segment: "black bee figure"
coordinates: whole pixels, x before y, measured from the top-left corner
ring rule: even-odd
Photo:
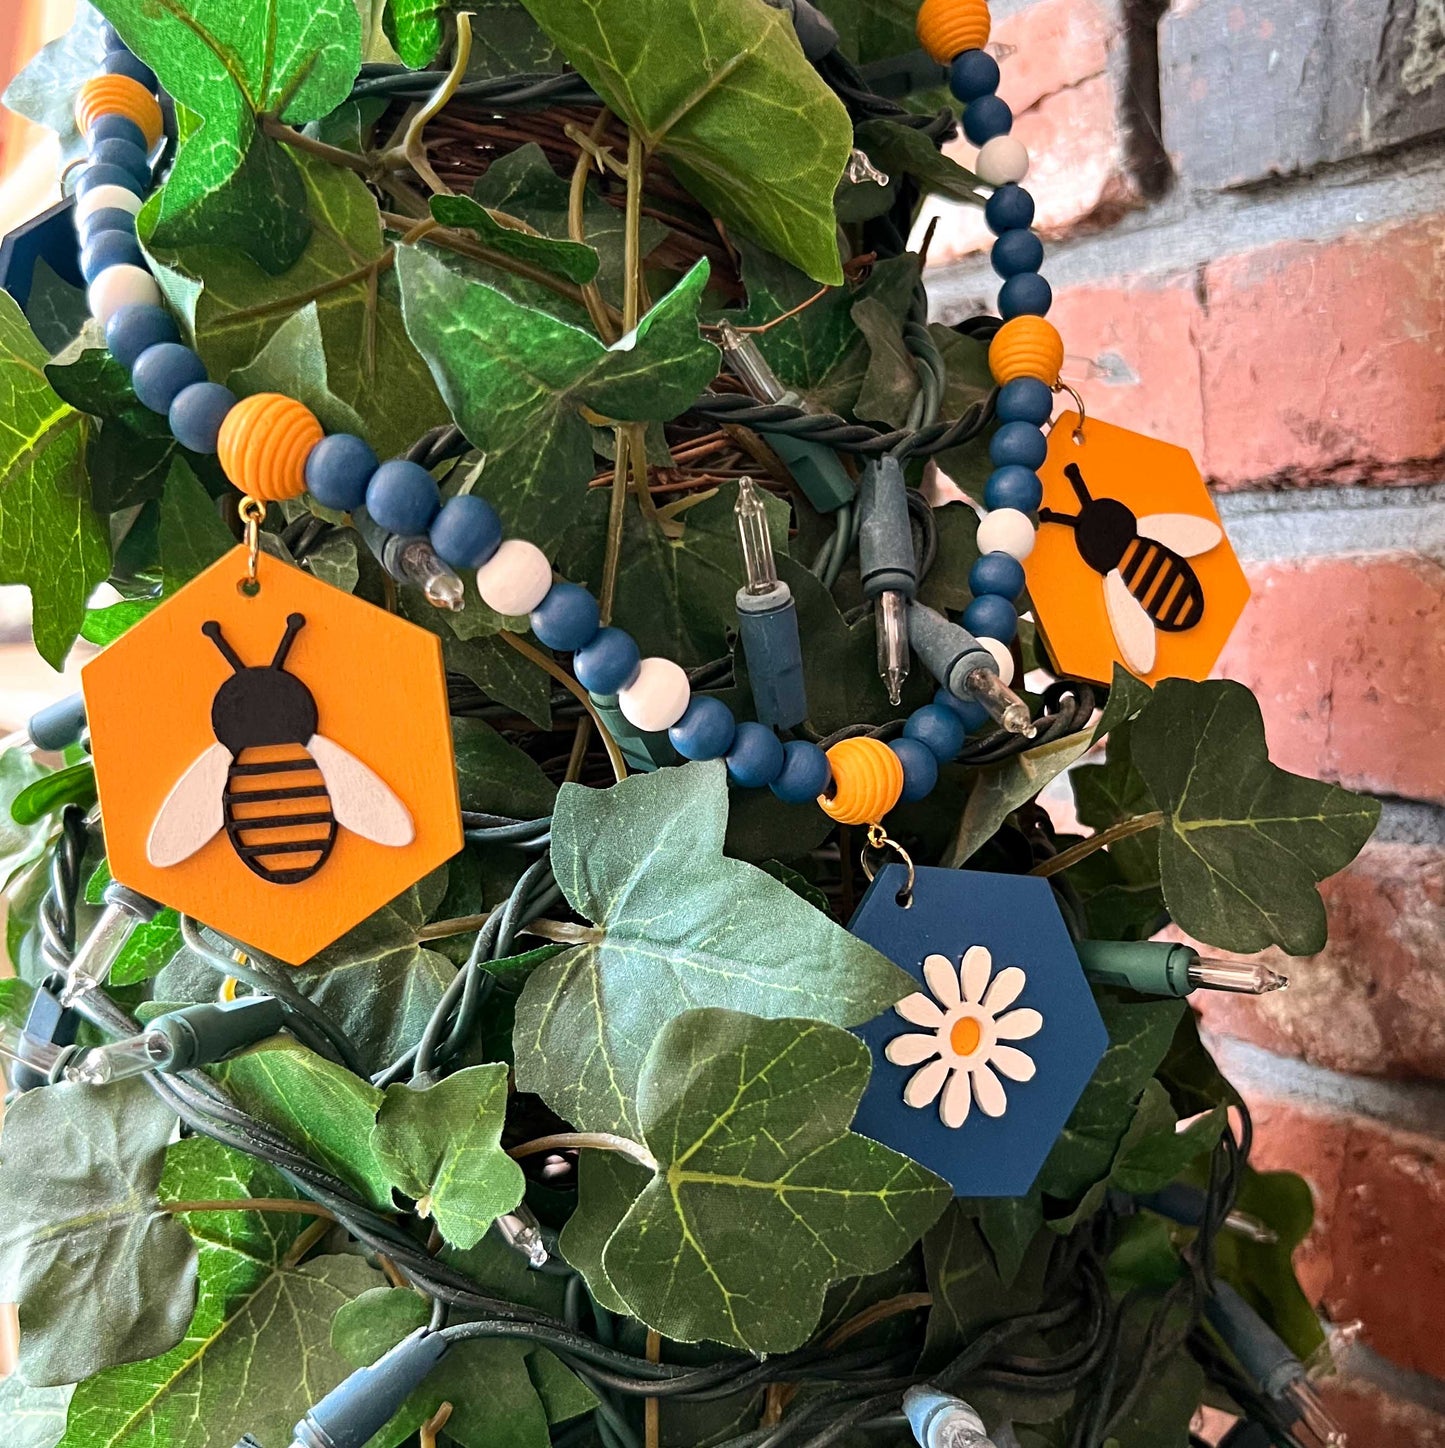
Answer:
[[[1080,513],[1071,516],[1046,508],[1039,510],[1040,522],[1059,523],[1074,529],[1076,546],[1083,561],[1103,577],[1107,615],[1124,663],[1137,674],[1146,674],[1155,666],[1157,630],[1180,633],[1194,627],[1203,616],[1205,600],[1201,581],[1186,559],[1206,552],[1222,541],[1222,531],[1214,521],[1183,513],[1161,513],[1138,518],[1125,504],[1110,498],[1093,499],[1078,466],[1071,463],[1064,470],[1080,503]]]
[[[249,869],[270,883],[298,884],[314,876],[330,856],[340,826],[379,844],[397,847],[412,843],[415,828],[408,810],[376,774],[338,744],[317,732],[318,710],[310,689],[283,665],[305,617],[292,612],[271,663],[265,666],[246,666],[225,639],[218,621],[201,625],[235,672],[219,686],[212,705],[211,720],[217,742],[204,751],[181,776],[161,807],[147,841],[147,858],[161,868],[185,861],[223,829],[237,855]]]

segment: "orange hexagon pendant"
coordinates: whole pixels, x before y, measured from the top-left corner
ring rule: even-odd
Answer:
[[[1152,684],[1165,677],[1205,678],[1213,667],[1249,596],[1249,586],[1195,462],[1185,449],[1088,417],[1067,411],[1056,418],[1049,436],[1047,458],[1037,472],[1043,486],[1037,542],[1025,565],[1028,591],[1047,650],[1062,674],[1109,682],[1115,662]]]
[[[247,548],[238,546],[87,664],[82,673],[110,869],[115,879],[269,955],[300,964],[460,850],[463,841],[440,639],[278,560],[260,554],[254,593],[246,590]]]

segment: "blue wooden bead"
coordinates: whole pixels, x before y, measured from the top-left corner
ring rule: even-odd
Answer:
[[[986,594],[974,599],[964,611],[961,620],[965,628],[979,638],[988,637],[1003,643],[1010,643],[1017,633],[1018,615],[1012,603],[994,594]]]
[[[574,652],[586,646],[596,636],[599,626],[599,604],[587,589],[574,583],[562,581],[553,583],[540,604],[531,612],[530,622],[533,633],[548,648],[561,652]]]
[[[471,494],[462,494],[449,499],[442,507],[431,528],[430,537],[433,548],[444,561],[457,568],[478,569],[494,555],[501,541],[502,527],[496,512],[484,498]]]
[[[1022,593],[1025,583],[1025,573],[1022,563],[1010,555],[999,551],[980,555],[971,568],[968,581],[970,592],[976,597],[987,594],[996,595],[1013,602]]]
[[[1009,105],[996,95],[987,95],[979,97],[968,104],[963,111],[962,123],[967,140],[980,147],[995,137],[1008,134],[1012,128],[1013,118]]]
[[[180,391],[170,406],[168,420],[171,432],[182,446],[195,453],[207,455],[215,453],[221,424],[238,399],[225,385],[203,380],[187,386]]]
[[[106,73],[114,75],[124,75],[136,81],[147,89],[153,92],[157,89],[157,77],[152,69],[127,49],[122,47],[108,51],[104,58],[103,67]]]
[[[725,756],[729,776],[734,783],[743,788],[762,788],[770,785],[778,778],[786,758],[783,745],[770,728],[753,721],[738,722],[733,743]]]
[[[954,696],[945,689],[941,688],[935,694],[934,703],[951,709],[958,715],[967,733],[971,734],[988,721],[989,715],[982,705],[972,698],[960,699]]]
[[[1023,315],[1046,316],[1052,301],[1052,291],[1048,282],[1035,272],[1026,272],[1008,278],[1000,289],[998,303],[1001,317],[1007,320]]]
[[[380,464],[375,452],[365,440],[352,434],[337,433],[326,436],[308,454],[305,465],[305,478],[307,489],[316,501],[324,506],[348,513],[362,506],[366,498],[367,483]]]
[[[1000,69],[993,57],[983,50],[975,49],[960,53],[952,62],[949,69],[949,86],[954,96],[964,105],[995,92],[1000,80]]]
[[[1044,252],[1043,244],[1033,231],[1025,229],[1007,230],[999,235],[991,250],[990,257],[995,272],[1002,277],[1008,278],[1018,274],[1037,272],[1042,265]]]
[[[1005,507],[1027,513],[1033,513],[1042,501],[1042,485],[1036,473],[1027,467],[1011,464],[998,468],[990,474],[985,486],[984,503],[989,512]]]
[[[105,207],[93,212],[77,225],[77,234],[82,246],[104,232],[118,232],[133,237],[137,234],[134,214],[117,207]]]
[[[1008,382],[1000,389],[996,402],[996,416],[1000,422],[1021,421],[1041,425],[1050,419],[1053,408],[1053,395],[1049,386],[1039,378],[1021,377]]]
[[[990,440],[989,455],[994,466],[999,468],[1009,465],[1018,465],[1028,469],[1036,469],[1042,465],[1047,455],[1047,442],[1040,428],[1033,424],[1017,421],[1005,423],[996,430]]]
[[[990,229],[997,235],[1013,229],[1028,228],[1032,223],[1035,213],[1035,203],[1030,193],[1018,184],[1010,182],[996,188],[985,204],[985,220]]]
[[[436,482],[426,470],[418,464],[404,459],[395,459],[379,465],[367,484],[365,503],[367,512],[378,525],[392,533],[407,536],[423,535],[440,509],[440,496]]]
[[[206,380],[206,370],[201,358],[190,348],[178,342],[163,342],[146,349],[136,360],[131,373],[132,385],[138,399],[148,408],[158,413],[166,414],[181,391],[192,384]]]
[[[148,185],[151,179],[149,160],[143,147],[122,139],[107,139],[91,148],[90,155],[92,165],[104,164],[117,166],[133,175],[143,186]]]
[[[87,283],[93,282],[100,272],[110,266],[124,264],[144,266],[144,257],[138,241],[133,234],[117,230],[97,233],[83,247],[80,259],[81,273]]]
[[[139,197],[144,197],[148,185],[130,172],[119,166],[103,163],[87,165],[76,184],[75,193],[77,197],[82,197],[98,187],[105,185],[117,185]]]
[[[914,802],[925,798],[937,784],[939,769],[938,759],[928,747],[913,738],[907,736],[890,742],[889,746],[897,756],[903,767],[903,787],[899,797],[900,802]]]
[[[102,24],[100,32],[102,50],[105,53],[128,48],[114,25],[107,21]]]
[[[966,738],[964,723],[953,709],[934,702],[914,711],[904,725],[904,737],[925,746],[940,763],[955,759],[962,749]]]
[[[786,803],[801,804],[816,800],[827,788],[831,780],[831,767],[824,751],[817,745],[805,740],[793,740],[783,744],[784,759],[782,768],[770,787],[775,796]]]
[[[145,134],[141,127],[131,118],[115,114],[98,117],[86,134],[86,141],[93,154],[96,147],[105,140],[120,139],[129,141],[144,152],[148,150]]]
[[[107,347],[116,360],[128,369],[132,368],[142,353],[151,347],[166,342],[178,342],[180,337],[176,322],[163,308],[151,305],[129,305],[120,308],[112,315],[105,328]]]
[[[593,695],[614,696],[637,676],[640,663],[640,649],[630,635],[617,627],[602,627],[588,644],[574,653],[572,662],[574,675],[579,683]]]
[[[669,740],[680,755],[689,760],[709,760],[724,757],[732,747],[736,736],[737,724],[730,708],[717,697],[695,694],[682,718],[668,730]]]

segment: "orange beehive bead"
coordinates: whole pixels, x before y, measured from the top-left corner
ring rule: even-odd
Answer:
[[[1025,377],[1038,379],[1053,387],[1057,384],[1064,357],[1063,341],[1057,330],[1043,318],[1031,315],[1022,315],[1005,322],[991,342],[988,357],[991,373],[1000,385]]]
[[[833,794],[818,796],[818,804],[830,817],[844,824],[855,825],[879,822],[898,803],[904,784],[903,765],[897,754],[885,742],[869,737],[856,737],[840,741],[827,751],[833,778]]]
[[[305,488],[305,463],[311,451],[325,434],[320,423],[304,404],[277,393],[259,393],[240,400],[226,416],[219,433],[217,448],[219,461],[230,480],[244,494],[268,501],[280,501],[298,496]]]
[[[916,32],[921,45],[936,62],[946,66],[961,52],[985,47],[990,35],[991,21],[986,0],[925,0],[916,16]]]
[[[163,118],[157,99],[142,85],[129,76],[106,74],[90,78],[82,85],[75,100],[75,119],[83,137],[96,121],[106,115],[122,116],[135,122],[143,132],[149,147],[155,147],[163,132]]]

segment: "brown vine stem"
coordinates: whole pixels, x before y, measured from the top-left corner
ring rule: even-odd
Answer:
[[[287,146],[304,152],[332,165],[349,169],[368,180],[376,179],[377,164],[365,155],[348,151],[313,138],[285,123],[272,114],[262,114],[256,117],[263,134]]]
[[[592,158],[587,147],[579,147],[579,154],[572,174],[569,192],[568,227],[570,240],[586,245],[585,224],[586,184]],[[597,284],[593,281],[582,286],[581,290],[584,303],[601,339],[610,345],[619,335],[613,321],[612,312],[603,298]],[[604,133],[611,115],[605,108],[599,113],[588,139],[595,141]]]
[[[411,118],[400,144],[380,157],[382,165],[395,170],[401,165],[409,165],[434,194],[447,195],[455,194],[436,174],[427,157],[424,134],[425,128],[453,98],[466,73],[472,46],[471,13],[464,11],[456,14],[456,43],[451,67],[447,75],[430,97]]]
[[[503,630],[500,635],[507,643],[554,678],[576,697],[591,718],[607,751],[615,778],[619,782],[627,776],[626,763],[616,742],[598,713],[589,695],[565,670],[525,641],[509,631]]]
[[[1116,823],[1034,867],[1029,874],[1039,877],[1048,877],[1065,870],[1091,854],[1113,843],[1163,824],[1164,816],[1161,811],[1152,811]]]
[[[237,1199],[189,1200],[162,1204],[162,1211],[172,1215],[200,1212],[250,1211],[304,1215],[335,1222],[335,1216],[328,1209],[314,1202],[292,1199],[260,1198],[241,1198]]]
[[[452,1415],[453,1405],[448,1401],[444,1401],[438,1408],[434,1415],[421,1425],[418,1431],[419,1439],[419,1448],[437,1448],[439,1435]]]
[[[534,1139],[510,1149],[508,1155],[516,1160],[543,1153],[571,1149],[591,1149],[611,1151],[625,1156],[652,1172],[659,1171],[659,1163],[645,1146],[621,1135],[608,1132],[562,1132]]]
[[[629,434],[625,428],[619,427],[614,431],[615,443],[614,465],[601,586],[599,592],[600,619],[604,625],[610,622],[615,595],[617,572],[619,566],[625,516],[625,506],[630,448]]]
[[[659,1448],[660,1440],[660,1400],[654,1396],[648,1396],[644,1403],[644,1448]],[[646,1337],[645,1354],[648,1361],[652,1363],[659,1363],[661,1355],[661,1336],[656,1330],[649,1329]]]

